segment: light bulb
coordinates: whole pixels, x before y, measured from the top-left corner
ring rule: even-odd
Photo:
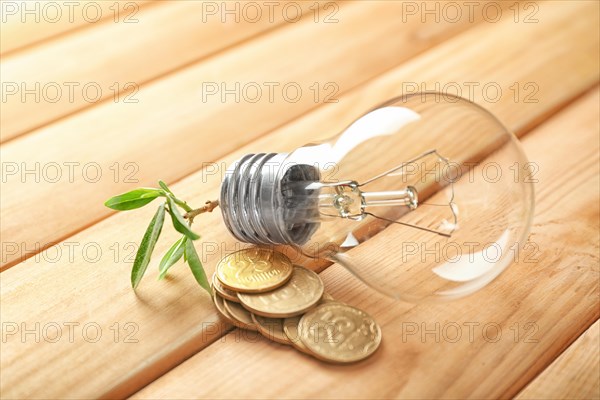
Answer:
[[[412,302],[452,299],[470,294],[488,284],[519,256],[530,226],[533,212],[533,191],[529,165],[517,139],[491,114],[481,107],[463,98],[433,92],[415,94],[394,99],[365,114],[338,135],[326,141],[307,145],[288,153],[248,154],[230,167],[222,183],[220,204],[226,226],[237,239],[248,243],[291,246],[309,257],[324,258],[342,265],[371,287],[392,297]]]

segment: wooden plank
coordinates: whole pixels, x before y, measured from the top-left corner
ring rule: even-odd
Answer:
[[[8,54],[53,38],[63,34],[83,28],[92,27],[98,24],[111,21],[116,23],[131,22],[135,19],[140,7],[152,4],[146,0],[131,1],[127,0],[101,1],[84,0],[70,3],[66,2],[54,2],[49,0],[39,1],[3,1],[1,7],[3,20],[0,29],[0,54],[4,57]]]
[[[31,330],[37,321],[42,327],[51,322],[76,322],[80,324],[72,344],[67,341],[34,343],[31,334],[21,341],[20,332],[7,338],[0,356],[2,369],[1,392],[6,397],[40,396],[55,397],[119,397],[136,390],[224,334],[226,327],[221,324],[209,299],[197,286],[183,267],[175,267],[168,282],[156,282],[150,275],[143,281],[137,296],[129,288],[129,264],[122,261],[129,250],[123,248],[127,243],[137,241],[152,213],[150,209],[114,216],[70,238],[66,241],[3,273],[1,281],[2,323],[15,322]],[[366,109],[391,96],[408,79],[443,82],[444,76],[452,69],[452,80],[486,82],[497,77],[493,71],[503,68],[502,86],[505,90],[516,81],[530,79],[533,72],[522,67],[535,61],[541,66],[536,70],[536,81],[545,93],[537,103],[516,103],[509,97],[487,106],[494,112],[505,114],[508,126],[521,129],[571,99],[596,80],[597,64],[587,56],[588,48],[596,48],[596,37],[582,35],[589,27],[584,19],[575,18],[578,13],[587,12],[587,6],[576,3],[552,4],[543,7],[544,24],[516,26],[508,19],[501,23],[479,26],[340,98],[340,103],[321,108],[229,155],[217,164],[228,163],[245,153],[259,151],[285,151],[308,141],[307,132],[334,133]],[[216,214],[208,214],[198,224],[204,244],[199,246],[207,272],[211,273],[218,258],[237,247]],[[196,205],[217,194],[222,170],[206,169],[192,175],[173,186],[176,192]],[[134,322],[139,329],[134,336],[138,343],[123,343],[123,336],[116,344],[110,328],[117,321],[122,330],[126,322]],[[91,343],[81,336],[81,330],[85,323],[97,323],[105,334],[98,343]],[[481,48],[466,45],[474,40],[510,47],[512,52],[501,58],[494,48],[482,53]],[[567,62],[563,62],[563,53],[551,45],[556,39],[577,44]],[[84,258],[81,249],[90,243],[98,245],[103,251],[100,260]],[[167,228],[156,248],[157,254],[165,251],[176,236]],[[65,245],[68,241],[77,249],[70,259]],[[557,78],[567,75],[565,87],[555,85]],[[72,367],[75,359],[84,361],[75,371]],[[521,38],[514,46],[510,31]],[[113,248],[121,249],[116,262]],[[62,250],[62,257],[54,258],[58,249]],[[575,68],[578,74],[566,74]],[[84,379],[87,385],[76,385]],[[576,20],[577,24],[564,24]]]
[[[157,6],[138,9],[135,16],[136,23],[103,23],[94,28],[70,35],[10,57],[3,57],[1,71],[4,91],[8,92],[3,99],[2,130],[0,141],[5,141],[78,111],[95,105],[104,100],[119,102],[134,101],[137,97],[134,92],[146,82],[215,53],[220,50],[285,23],[292,24],[282,12],[286,3],[280,3],[278,12],[271,15],[264,10],[261,18],[253,19],[243,18],[241,3],[234,3],[241,12],[236,23],[236,14],[226,15],[224,21],[219,11],[223,6],[220,2],[180,1],[164,2]],[[312,20],[316,2],[303,2],[300,9],[305,20]],[[104,8],[112,7],[112,3],[105,1]]]
[[[567,399],[571,398],[600,399],[600,353],[599,349],[600,337],[600,321],[597,321],[589,328],[537,377],[517,395],[515,399]]]
[[[261,339],[240,338],[236,329],[136,394],[133,398],[255,398],[505,398],[513,395],[600,315],[597,305],[599,290],[597,278],[599,257],[597,253],[598,209],[589,205],[598,203],[599,165],[599,149],[597,135],[599,129],[598,90],[594,91],[525,137],[523,144],[532,161],[539,165],[539,175],[537,211],[530,241],[539,245],[538,262],[532,263],[522,258],[490,286],[470,297],[451,303],[436,305],[409,305],[384,298],[361,284],[339,265],[331,266],[321,274],[327,289],[336,299],[360,306],[374,316],[383,329],[384,340],[382,348],[369,360],[350,366],[324,364],[287,347]],[[352,251],[371,255],[377,244],[368,241]],[[389,235],[371,240],[390,240]],[[581,399],[583,391],[572,393]],[[578,154],[566,159],[563,154]]]
[[[405,23],[387,16],[400,13],[401,3],[371,2],[342,5],[337,16],[339,24],[316,24],[310,19],[290,25],[279,31],[270,33],[152,84],[143,87],[138,94],[139,104],[107,102],[7,143],[0,148],[4,167],[12,167],[16,174],[3,173],[3,189],[0,193],[3,249],[2,270],[111,214],[101,203],[111,195],[139,186],[154,185],[157,178],[172,182],[202,167],[203,163],[212,161],[321,104],[332,89],[339,88],[337,96],[393,67],[450,36],[473,25],[467,21],[461,24],[447,24],[433,32],[417,18]],[[203,82],[232,88],[254,82],[284,85],[298,85],[304,93],[297,102],[286,101],[279,90],[271,103],[268,92],[256,103],[236,99],[230,95],[223,102],[219,94],[202,99]],[[59,218],[47,211],[66,204],[73,208]],[[374,48],[369,57],[351,57],[364,49]],[[319,100],[315,102],[313,88],[318,87]],[[49,169],[49,179],[43,179],[44,168]],[[32,223],[39,227],[35,232],[27,228]],[[289,52],[290,43],[297,43],[293,52]],[[39,205],[39,198],[47,199],[43,207]],[[70,143],[70,146],[54,146],[55,143]],[[346,40],[356,34],[361,40]],[[22,177],[25,169],[35,171]],[[267,65],[254,60],[271,60]],[[32,153],[31,149],[46,149]],[[73,166],[73,175],[67,166]]]

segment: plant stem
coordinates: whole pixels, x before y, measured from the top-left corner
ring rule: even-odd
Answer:
[[[187,213],[183,217],[190,220],[190,226],[193,222],[193,219],[198,215],[207,212],[212,212],[215,208],[219,206],[219,201],[217,200],[212,201],[208,200],[210,201],[206,201],[205,206],[192,210],[193,209],[188,210],[186,209]]]
[[[190,212],[194,210],[186,203],[186,202],[179,199],[174,195],[171,193],[166,193],[166,195],[170,197],[175,203],[181,207],[187,212],[189,213]]]

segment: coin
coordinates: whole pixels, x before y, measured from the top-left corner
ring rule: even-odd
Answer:
[[[380,345],[382,337],[380,328],[372,317],[363,311],[345,304],[334,302],[330,302],[319,306],[304,315],[300,320],[298,327],[300,339],[303,343],[314,356],[322,360],[343,363],[349,363],[359,361],[373,354]]]
[[[259,332],[264,336],[271,340],[282,344],[291,345],[290,341],[287,337],[284,332],[283,325],[283,319],[277,318],[271,318],[263,317],[258,315],[252,314],[252,319],[256,326]]]
[[[308,348],[304,344],[300,339],[298,327],[300,321],[302,317],[302,315],[298,316],[283,319],[284,332],[289,341],[296,349],[308,354],[312,354]],[[323,304],[336,301],[333,297],[326,292],[324,292],[319,304]]]
[[[237,296],[237,293],[224,287],[218,279],[216,275],[216,273],[214,273],[212,277],[212,288],[217,292],[225,299],[239,303],[239,300]]]
[[[237,322],[229,313],[225,308],[224,304],[224,300],[217,292],[213,292],[213,301],[215,305],[215,306],[221,315],[230,323],[235,326],[237,326]]]
[[[317,304],[323,295],[324,289],[324,285],[320,278],[315,272],[299,266],[294,266],[291,279],[284,285],[274,290],[267,292],[258,294],[238,293],[238,297],[244,307],[258,315],[274,318],[287,318],[302,314]]]
[[[234,320],[234,325],[241,328],[256,331],[257,327],[252,319],[251,314],[239,304],[227,300],[223,300],[224,306],[225,309]]]
[[[227,288],[238,292],[251,293],[260,293],[274,289],[284,284],[290,279],[292,272],[292,264],[289,258],[281,253],[261,248],[249,248],[232,253],[223,258],[219,263],[216,270],[218,280]]]
[[[301,340],[299,334],[298,327],[301,317],[300,315],[295,317],[285,318],[283,322],[284,333],[293,347],[302,352],[309,354],[311,354],[308,348],[304,344]]]

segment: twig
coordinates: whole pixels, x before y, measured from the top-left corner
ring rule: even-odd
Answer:
[[[206,201],[205,206],[187,212],[184,216],[185,219],[189,219],[190,222],[190,226],[193,222],[193,219],[200,214],[207,212],[212,212],[215,208],[219,206],[219,201],[217,200],[212,201],[208,200],[210,201]]]

